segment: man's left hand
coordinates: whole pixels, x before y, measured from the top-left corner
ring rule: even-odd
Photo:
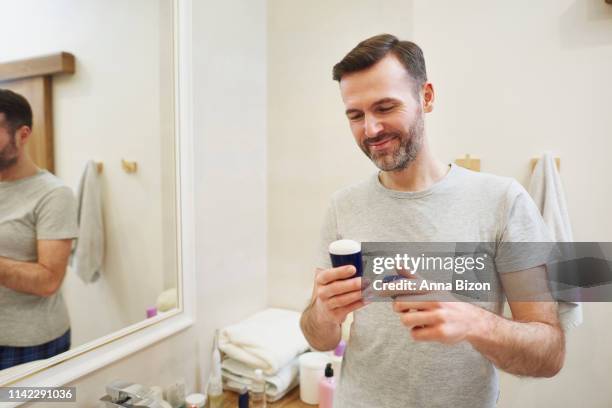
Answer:
[[[481,322],[487,312],[483,309],[474,305],[459,301],[451,302],[429,301],[407,301],[396,299],[393,303],[393,310],[399,314],[402,324],[409,328],[412,338],[416,341],[435,341],[446,344],[454,344],[467,339],[477,327],[477,323]]]

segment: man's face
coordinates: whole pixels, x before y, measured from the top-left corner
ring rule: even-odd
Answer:
[[[17,146],[16,137],[16,132],[11,132],[10,127],[6,121],[3,113],[0,113],[0,171],[3,171],[11,167],[17,163],[19,154],[19,150]]]
[[[374,163],[382,171],[399,171],[405,169],[416,157],[422,146],[424,134],[423,110],[419,96],[415,94],[414,83],[401,63],[393,55],[388,55],[375,65],[365,70],[352,73],[343,76],[340,83],[340,88],[353,136],[362,150]]]

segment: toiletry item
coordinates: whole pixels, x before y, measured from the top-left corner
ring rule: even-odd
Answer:
[[[204,408],[206,403],[206,399],[207,399],[205,395],[197,393],[196,393],[188,395],[185,399],[185,408]]]
[[[239,394],[238,403],[238,408],[249,408],[249,394],[248,389],[245,385],[241,390]]]
[[[255,369],[255,378],[252,382],[249,396],[250,408],[267,408],[266,392],[265,385],[266,387],[265,379],[263,375],[263,371],[260,369]]]
[[[335,267],[347,265],[353,265],[356,269],[356,273],[351,277],[359,277],[363,276],[363,266],[361,248],[361,244],[355,241],[346,239],[343,239],[332,242],[329,246],[329,251],[332,264]]]
[[[149,318],[154,317],[157,315],[157,311],[156,307],[150,307],[146,309],[146,317]]]
[[[183,406],[186,394],[185,389],[185,379],[180,378],[173,384],[166,388],[165,393],[165,400],[174,408],[180,408]]]
[[[331,358],[332,368],[337,382],[338,382],[341,374],[341,366],[344,353],[346,346],[346,342],[342,339],[333,352]]]
[[[218,345],[218,329],[215,334],[213,345],[211,373],[209,379],[207,393],[208,391],[209,407],[212,408],[222,408],[223,402],[223,391],[221,369],[221,357]]]
[[[224,397],[223,399],[223,394],[221,393],[210,394],[209,390],[208,399],[209,403],[208,407],[211,408],[221,408],[223,407]]]
[[[320,352],[309,352],[302,354],[299,358],[300,397],[300,399],[307,404],[319,404],[318,387],[319,380],[323,377],[326,364],[330,362],[330,358],[328,354]]]
[[[333,408],[333,400],[336,384],[334,376],[334,372],[332,367],[332,363],[327,363],[325,370],[325,376],[320,379],[318,388],[319,392],[319,408]]]
[[[158,386],[151,386],[150,389],[151,394],[155,399],[159,400],[163,400],[163,391],[162,387]]]
[[[106,407],[129,406],[135,406],[155,408],[160,408],[161,405],[149,387],[139,384],[121,380],[114,380],[106,386],[107,395],[103,396],[100,400]]]

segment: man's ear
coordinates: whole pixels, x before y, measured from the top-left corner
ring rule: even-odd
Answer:
[[[28,126],[24,125],[17,130],[15,135],[16,139],[16,144],[21,148],[25,146],[31,135],[31,128]]]
[[[428,82],[428,83],[424,84],[423,87],[422,94],[423,112],[427,113],[432,112],[433,108],[433,104],[435,99],[434,89],[432,84]]]

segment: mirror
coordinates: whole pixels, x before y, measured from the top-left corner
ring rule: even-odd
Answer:
[[[0,378],[53,358],[124,330],[149,318],[156,321],[180,307],[178,300],[177,214],[175,144],[174,1],[166,0],[84,2],[66,0],[50,3],[28,0],[3,4],[4,23],[0,26],[0,36],[6,39],[0,52],[0,325]]]

